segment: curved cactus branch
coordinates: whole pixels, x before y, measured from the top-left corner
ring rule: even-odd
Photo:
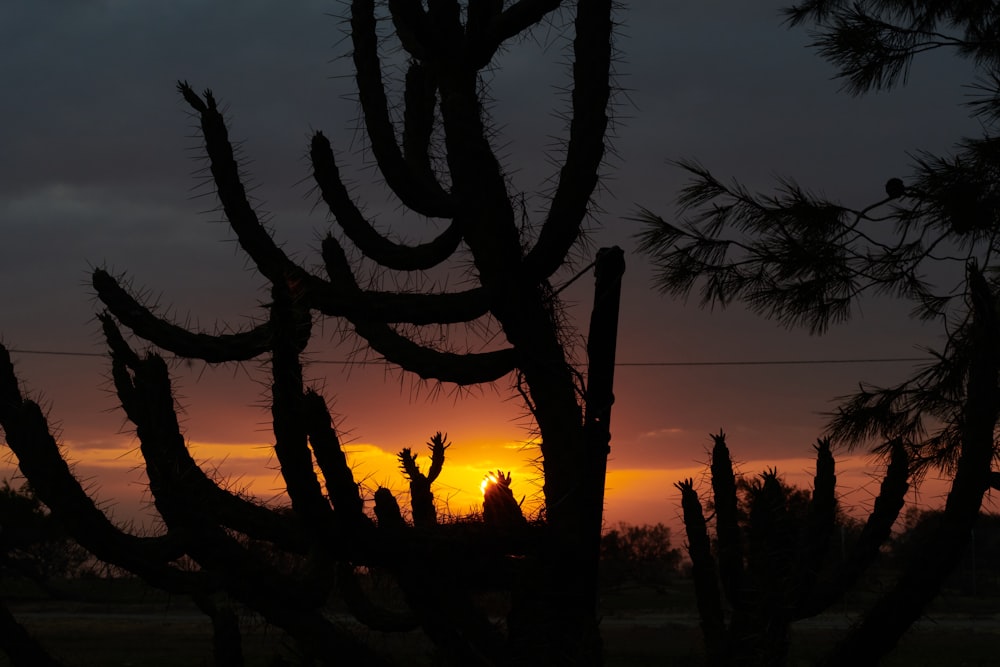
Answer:
[[[171,417],[173,410],[166,368],[162,361],[141,360],[127,344],[113,320],[108,315],[98,315],[112,355],[112,377],[122,406],[130,420],[136,423],[150,421],[142,414],[149,411],[150,387],[145,387],[145,394],[140,392],[128,370],[155,364],[162,366],[154,372],[147,371],[146,382],[152,382],[154,376],[158,385],[161,413],[154,427],[160,437],[157,447],[144,447],[140,449],[146,461],[151,483],[156,471],[170,467],[181,470],[185,494],[199,507],[199,511],[214,520],[253,539],[270,541],[280,548],[295,553],[305,553],[308,541],[297,520],[225,490],[207,476],[190,455],[178,429],[174,438],[168,439],[162,436],[170,425],[176,428],[176,417]]]
[[[166,366],[161,357],[152,354],[141,360],[134,354],[125,353],[117,356],[114,371],[116,388],[130,418],[135,423],[142,451],[147,461],[147,470],[155,503],[169,530],[181,537],[186,552],[204,568],[217,574],[221,583],[232,596],[259,612],[270,622],[283,629],[307,647],[314,648],[318,654],[342,655],[383,665],[368,648],[346,631],[327,620],[316,608],[323,602],[326,590],[314,581],[297,581],[277,571],[270,562],[241,545],[204,511],[204,498],[197,494],[197,482],[192,483],[192,462],[184,447],[176,443],[184,441],[177,424]]]
[[[305,271],[289,259],[285,253],[278,247],[260,221],[248,199],[230,141],[225,121],[210,90],[206,90],[203,99],[185,82],[178,82],[178,89],[187,103],[198,113],[206,151],[210,161],[210,168],[225,215],[236,234],[240,245],[253,261],[256,268],[273,283],[282,282],[289,278],[305,279]]]
[[[203,574],[182,571],[168,565],[184,553],[176,536],[140,537],[126,533],[115,526],[93,502],[73,475],[49,429],[46,418],[38,405],[22,396],[7,349],[0,344],[0,425],[4,430],[7,444],[17,457],[21,471],[29,481],[38,497],[71,532],[77,542],[100,560],[132,571],[167,591],[183,593],[198,587],[209,587],[211,578]]]
[[[488,25],[487,38],[483,40],[480,46],[480,66],[485,66],[499,47],[503,42],[520,34],[543,20],[545,16],[557,9],[563,4],[561,0],[518,0],[501,12],[503,2],[495,0],[491,4],[491,20]],[[487,4],[483,2],[476,4]]]
[[[416,178],[423,182],[431,184],[432,188],[437,185],[437,174],[432,165],[431,144],[436,117],[435,112],[437,104],[437,89],[436,80],[431,71],[422,62],[412,61],[408,68],[405,81],[402,144],[403,156]]]
[[[485,289],[478,287],[459,292],[429,293],[400,293],[359,290],[352,280],[345,283],[351,287],[346,288],[342,285],[335,286],[317,277],[309,276],[306,282],[310,304],[324,315],[330,316],[357,317],[366,316],[386,323],[425,324],[448,324],[469,322],[488,313]]]
[[[92,283],[100,299],[114,316],[137,335],[163,349],[183,357],[202,360],[211,363],[248,360],[261,355],[269,349],[272,334],[269,323],[261,324],[247,331],[231,334],[216,334],[194,333],[160,318],[128,293],[109,273],[98,268],[92,275]]]
[[[323,198],[348,238],[368,257],[386,268],[407,271],[430,269],[444,261],[455,251],[461,239],[459,225],[454,222],[434,240],[417,246],[409,246],[392,242],[374,229],[351,199],[340,177],[329,141],[322,133],[318,132],[312,138],[310,154],[313,167],[313,175]]]
[[[383,321],[375,320],[360,313],[347,315],[357,333],[367,341],[371,348],[393,363],[424,378],[463,385],[490,382],[500,378],[514,369],[516,357],[513,349],[509,348],[491,352],[462,354],[438,351],[418,344],[398,333]],[[360,292],[342,249],[333,237],[328,236],[322,244],[322,254],[332,281],[342,289]]]
[[[574,50],[572,105],[572,118],[566,155],[547,217],[535,245],[525,259],[530,271],[541,277],[548,277],[562,265],[569,250],[578,238],[589,207],[590,198],[598,181],[598,171],[605,153],[604,139],[608,123],[607,109],[610,98],[610,79],[613,23],[607,4],[600,2],[582,2],[578,4]]]
[[[416,212],[429,217],[453,217],[454,210],[448,194],[435,179],[427,180],[428,170],[421,169],[415,172],[403,155],[396,137],[396,132],[389,115],[389,103],[386,97],[378,54],[378,42],[373,0],[354,0],[352,4],[351,35],[354,48],[355,79],[373,152],[385,181],[404,205]],[[405,49],[418,58],[423,59],[429,31],[427,18],[419,3],[404,1],[389,3],[397,33]]]

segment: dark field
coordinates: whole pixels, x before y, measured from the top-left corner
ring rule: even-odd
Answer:
[[[82,667],[162,667],[210,665],[211,638],[208,620],[187,600],[171,599],[131,581],[86,581],[63,587],[68,599],[45,600],[25,588],[3,582],[4,598],[16,616],[54,653],[70,665]],[[603,630],[609,666],[703,665],[699,631],[687,580],[680,579],[673,588],[659,592],[646,589],[622,589],[606,594]],[[911,630],[885,666],[1000,665],[1000,604],[996,599],[945,597],[930,617]],[[792,665],[811,665],[833,644],[850,623],[850,613],[842,610],[797,624],[793,633]],[[282,633],[251,617],[244,619],[244,648],[248,667],[275,667],[301,664]],[[372,642],[396,655],[408,657],[407,664],[434,664],[418,634],[389,636],[368,632]],[[334,617],[349,625],[348,616],[332,612]],[[10,664],[0,655],[0,667]]]

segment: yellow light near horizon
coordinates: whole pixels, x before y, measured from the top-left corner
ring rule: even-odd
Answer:
[[[480,490],[482,495],[485,496],[487,490],[491,484],[496,484],[498,480],[494,473],[487,473],[484,477],[480,485]]]

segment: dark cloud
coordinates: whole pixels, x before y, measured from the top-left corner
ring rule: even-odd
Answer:
[[[321,209],[313,211],[305,155],[311,131],[321,129],[332,139],[360,202],[382,224],[409,238],[420,237],[419,219],[401,214],[372,169],[360,135],[341,18],[344,4],[317,0],[291,3],[182,0],[170,2],[16,0],[0,4],[0,36],[6,53],[0,67],[6,102],[0,108],[0,333],[6,341],[45,347],[99,349],[86,275],[92,265],[109,264],[207,327],[255,313],[260,284],[232,243],[211,193],[192,172],[203,166],[187,112],[174,88],[177,78],[214,91],[225,105],[263,211],[269,211],[277,237],[292,251],[313,259],[316,234],[329,224]],[[637,225],[627,219],[640,203],[669,216],[683,175],[667,161],[696,156],[724,177],[734,176],[766,191],[780,174],[846,201],[866,203],[880,196],[886,177],[904,174],[912,149],[946,150],[960,135],[977,129],[959,103],[969,66],[942,57],[918,62],[909,89],[858,99],[840,94],[830,68],[805,47],[809,35],[781,27],[776,4],[715,0],[704,2],[638,2],[622,12],[614,145],[593,237],[595,244],[620,243],[630,250],[619,357],[628,361],[910,354],[914,343],[933,339],[933,332],[911,328],[903,313],[876,307],[854,328],[839,328],[824,340],[789,332],[737,309],[719,316],[653,294],[646,260],[632,252]],[[706,434],[721,427],[746,430],[747,457],[763,455],[776,442],[810,443],[830,396],[849,391],[859,377],[886,382],[895,370],[850,367],[831,374],[826,367],[791,375],[767,372],[630,370],[619,375],[615,418],[618,463],[685,464],[699,457]],[[558,17],[500,56],[490,82],[498,140],[515,188],[531,195],[545,194],[565,132],[568,45],[564,17]],[[331,395],[353,382],[344,410],[364,410],[361,390],[375,392],[384,379],[379,368],[372,379],[330,380]],[[67,366],[40,368],[35,384],[77,373]],[[364,439],[383,426],[355,418],[350,423]],[[589,291],[581,281],[579,320],[589,315]],[[546,202],[540,195],[531,201],[536,218]]]

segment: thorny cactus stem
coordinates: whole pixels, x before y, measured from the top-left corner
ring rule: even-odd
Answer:
[[[774,468],[747,484],[748,515],[741,518],[736,493],[736,480],[724,433],[713,435],[712,480],[715,502],[716,546],[720,561],[725,552],[729,569],[722,567],[716,580],[716,560],[703,511],[691,479],[677,484],[681,497],[704,640],[711,664],[776,664],[786,657],[790,622],[822,612],[843,595],[878,554],[903,503],[908,484],[908,459],[902,442],[890,442],[891,461],[882,483],[880,493],[860,539],[845,562],[835,573],[819,576],[836,522],[835,464],[829,440],[817,440],[814,491],[801,526],[791,510],[787,494]],[[722,610],[722,592],[734,609],[727,627]]]
[[[445,451],[450,445],[446,441],[447,436],[438,431],[428,443],[431,453],[431,465],[426,475],[422,472],[416,462],[416,456],[409,448],[405,448],[399,453],[398,458],[403,473],[410,482],[411,505],[414,525],[418,527],[429,527],[437,524],[437,517],[431,485],[438,477],[443,467],[445,456]]]
[[[711,480],[714,498],[719,565],[722,584],[726,595],[734,604],[739,604],[739,594],[744,568],[741,530],[738,521],[739,516],[736,480],[730,453],[726,444],[725,434],[721,429],[719,434],[711,436],[714,441],[711,460]]]
[[[715,667],[725,664],[726,647],[725,626],[721,592],[718,584],[715,559],[712,553],[708,530],[702,507],[692,479],[688,478],[675,484],[681,495],[682,510],[688,543],[688,552],[692,562],[692,570],[700,619],[700,623],[709,660],[709,664]]]

